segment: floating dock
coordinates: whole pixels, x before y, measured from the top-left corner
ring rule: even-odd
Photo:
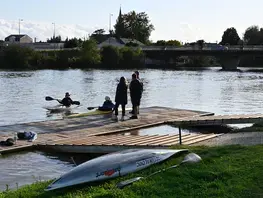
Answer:
[[[66,140],[54,141],[54,143],[41,143],[37,144],[37,148],[41,150],[51,151],[66,153],[107,153],[119,151],[124,149],[137,148],[168,148],[172,146],[177,145],[180,143],[179,139],[179,135],[142,135],[144,136],[136,135],[107,135],[105,136],[89,136],[84,138],[76,139],[72,141]],[[183,145],[190,145],[213,138],[223,134],[183,134],[182,139]]]
[[[111,114],[96,115],[92,115],[84,117],[45,121],[19,124],[0,127],[0,141],[5,140],[9,137],[13,137],[14,132],[23,131],[33,131],[38,133],[38,139],[32,143],[25,141],[18,141],[16,145],[9,147],[0,146],[0,153],[4,153],[33,148],[48,149],[66,152],[86,152],[105,151],[110,151],[119,150],[125,148],[134,148],[141,147],[145,148],[156,147],[169,147],[180,143],[182,144],[189,145],[215,137],[222,134],[182,134],[165,136],[163,135],[145,136],[133,135],[128,136],[123,134],[137,130],[167,124],[173,124],[179,127],[184,126],[209,125],[234,124],[245,123],[254,123],[263,120],[263,114],[239,115],[226,115],[216,116],[212,113],[208,112],[169,108],[163,107],[150,107],[146,108],[141,108],[139,119],[131,120],[126,116],[124,122],[111,121]]]

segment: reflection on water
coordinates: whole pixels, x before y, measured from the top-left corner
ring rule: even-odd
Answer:
[[[126,133],[123,134],[125,135],[170,135],[178,135],[179,133],[179,129],[177,127],[173,127],[169,125],[163,125],[161,126],[153,127],[144,129],[134,130],[130,132]],[[183,129],[181,130],[182,134],[197,133],[196,131],[192,131],[188,129]]]
[[[57,156],[40,152],[22,152],[20,153],[0,156],[1,167],[0,176],[1,180],[0,181],[0,191],[5,190],[7,184],[11,188],[16,188],[16,182],[20,188],[20,186],[41,180],[50,180],[58,177],[70,170],[75,166],[73,160],[76,164],[80,164],[92,158],[92,156],[82,155],[73,155],[75,156],[63,155],[61,154]]]
[[[0,78],[23,78],[32,77],[34,74],[34,72],[0,72]]]

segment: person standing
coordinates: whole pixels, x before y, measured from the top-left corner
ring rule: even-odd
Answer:
[[[138,81],[141,83],[141,86],[142,86],[142,92],[143,92],[143,82],[140,80],[140,78],[139,78],[139,71],[135,71],[134,73],[136,74],[136,77],[137,77]],[[132,111],[129,112],[131,114],[134,114],[134,109],[132,109]],[[138,111],[137,111],[137,114],[139,114],[139,106],[138,106]],[[139,104],[140,105],[140,104]]]
[[[127,90],[128,88],[126,80],[123,76],[122,78],[121,76],[119,84],[117,86],[115,98],[115,113],[113,117],[114,120],[118,120],[118,108],[120,104],[122,108],[122,114],[121,121],[124,121],[125,111],[125,105],[127,105]]]
[[[129,118],[133,119],[138,119],[138,110],[140,103],[140,102],[142,95],[143,88],[141,83],[140,82],[137,78],[137,76],[134,72],[134,74],[132,74],[132,80],[130,84],[130,95],[133,108],[134,113],[132,114],[134,115]]]

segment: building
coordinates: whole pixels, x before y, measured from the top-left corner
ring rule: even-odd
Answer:
[[[100,48],[104,46],[108,46],[111,45],[109,46],[119,47],[130,46],[128,45],[133,46],[131,45],[138,46],[144,46],[144,44],[139,41],[134,39],[122,38],[109,37],[109,38],[99,44],[98,45],[99,49]]]
[[[33,43],[33,39],[27,35],[26,34],[22,34],[20,35],[9,35],[9,36],[5,38],[5,42],[8,43],[18,43],[16,44],[23,43]]]

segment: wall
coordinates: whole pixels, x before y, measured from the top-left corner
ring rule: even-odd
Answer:
[[[20,43],[33,43],[33,39],[26,35],[24,37],[20,38]]]

